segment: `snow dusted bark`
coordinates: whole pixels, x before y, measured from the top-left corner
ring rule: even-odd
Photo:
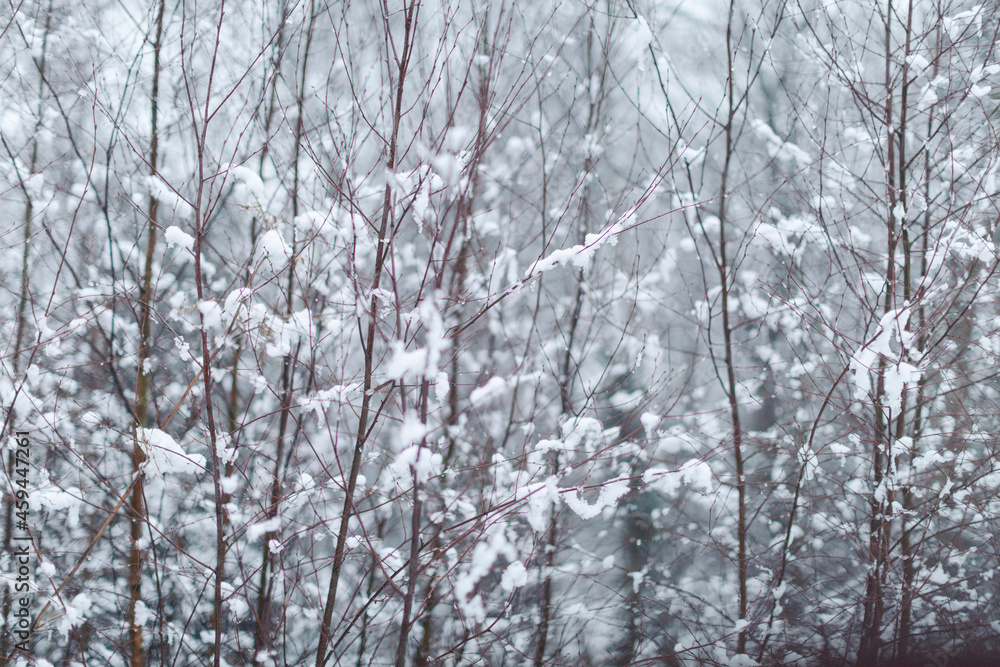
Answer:
[[[379,304],[379,291],[386,260],[391,250],[391,224],[395,222],[393,218],[393,203],[391,186],[387,182],[382,203],[373,271],[367,332],[364,345],[364,363],[363,396],[352,460],[346,483],[343,509],[341,513],[336,546],[316,653],[316,667],[323,667],[327,660],[331,626],[345,553],[349,523],[354,511],[354,495],[363,455],[369,434],[369,424],[375,367],[375,337]],[[403,94],[407,73],[416,43],[416,20],[418,16],[419,2],[410,2],[404,9],[404,28],[401,40],[393,55],[386,54],[388,71],[395,73],[392,89],[393,107],[391,118],[391,131],[386,144],[386,169],[390,171],[396,168],[396,158],[399,129],[403,113]],[[388,22],[389,6],[384,6],[383,26],[386,32],[386,41],[393,41]],[[404,611],[401,645],[409,629],[409,615]],[[412,592],[406,596],[406,608],[412,607]]]

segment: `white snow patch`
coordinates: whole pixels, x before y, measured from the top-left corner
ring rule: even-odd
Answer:
[[[661,420],[661,416],[654,413],[646,412],[641,415],[640,420],[648,438],[654,438],[656,430]]]
[[[33,198],[42,198],[45,181],[44,175],[39,172],[30,176],[23,181],[23,186]]]
[[[619,499],[629,491],[629,480],[618,479],[601,485],[600,495],[593,505],[586,502],[580,495],[579,490],[575,489],[563,496],[567,505],[581,518],[585,520],[596,517],[607,507],[615,507]]]
[[[147,458],[142,465],[144,471],[148,474],[154,474],[162,476],[168,473],[188,473],[195,474],[204,470],[207,463],[205,457],[199,454],[187,454],[175,440],[168,434],[158,429],[137,428],[137,435],[139,444]]]
[[[527,584],[527,572],[523,563],[519,560],[516,560],[508,566],[501,577],[501,585],[505,591],[510,592]]]
[[[236,595],[236,591],[232,584],[225,582],[221,582],[221,591],[224,602],[229,608],[235,617],[240,618],[249,610],[249,606],[244,598]]]
[[[907,303],[901,308],[889,311],[881,318],[876,336],[858,351],[852,359],[850,367],[855,380],[855,399],[864,401],[872,390],[869,372],[877,369],[876,362],[880,355],[886,359],[884,378],[885,395],[883,403],[890,416],[897,416],[901,407],[903,393],[908,385],[918,382],[922,371],[904,360],[910,351],[914,333],[905,328],[909,319],[910,307]],[[896,349],[892,349],[895,341]]]
[[[225,298],[223,310],[229,317],[233,317],[242,306],[253,294],[253,290],[245,287],[233,291]]]
[[[152,612],[151,612],[142,600],[137,600],[135,606],[134,614],[135,624],[140,627],[143,627],[153,616]]]
[[[484,622],[487,614],[480,594],[472,595],[478,582],[487,575],[498,557],[502,555],[513,563],[517,557],[517,550],[505,537],[503,524],[494,524],[487,529],[487,539],[479,541],[473,551],[469,568],[457,577],[454,587],[454,593],[458,607],[465,617],[478,623]]]
[[[906,386],[915,384],[920,380],[921,370],[912,365],[901,361],[895,365],[887,367],[884,374],[885,382],[886,406],[893,416],[898,415],[901,409],[902,396]]]
[[[758,667],[759,663],[749,656],[745,654],[736,654],[728,659],[728,667]],[[741,619],[741,622],[746,622]]]
[[[505,380],[499,377],[493,377],[484,385],[473,390],[470,395],[470,401],[473,406],[480,406],[503,393],[507,388],[508,384]]]
[[[930,62],[923,56],[919,54],[911,54],[906,60],[914,74],[920,73],[927,69],[930,65]]]
[[[247,528],[246,535],[248,541],[255,541],[265,534],[280,530],[281,522],[280,517],[276,516],[267,520],[251,525]]]
[[[222,477],[220,481],[221,490],[227,494],[232,494],[238,487],[239,478],[236,476],[228,476],[226,477]]]
[[[435,398],[438,403],[443,404],[447,401],[450,390],[450,382],[448,374],[441,370],[437,375],[434,385],[435,394]]]
[[[637,209],[633,206],[615,222],[597,234],[587,234],[583,244],[578,244],[569,248],[559,249],[554,251],[544,258],[539,259],[525,271],[525,278],[550,270],[559,265],[570,263],[581,268],[586,267],[597,250],[606,243],[617,245],[617,236],[624,231],[624,223],[633,220]]]
[[[432,212],[430,198],[431,194],[440,190],[444,187],[445,183],[441,176],[431,171],[431,166],[424,164],[411,171],[397,173],[387,172],[387,179],[391,187],[397,190],[402,198],[413,197],[412,212],[418,227],[418,232],[422,234],[425,221],[429,218],[428,211]],[[435,167],[439,166],[449,169],[453,166],[439,159],[440,165],[436,163]]]
[[[168,226],[164,233],[164,238],[168,248],[179,247],[185,250],[191,250],[194,243],[194,238],[176,226]]]
[[[258,174],[247,167],[224,165],[220,171],[228,171],[235,181],[232,196],[237,205],[245,207],[260,207],[264,200],[264,185]]]
[[[686,484],[693,489],[706,493],[710,493],[712,486],[712,473],[711,468],[706,462],[696,459],[692,459],[676,470],[671,470],[657,467],[648,469],[643,475],[643,482],[652,489],[667,494],[673,494],[681,484]]]
[[[303,402],[302,407],[305,409],[310,409],[321,410],[334,404],[339,405],[348,404],[352,395],[359,395],[363,393],[363,383],[357,382],[349,385],[336,385],[321,391]]]
[[[948,220],[945,224],[944,234],[948,236],[948,251],[964,259],[983,262],[988,265],[995,260],[997,249],[992,242],[984,238],[974,230],[963,226],[953,220]]]
[[[287,320],[280,317],[272,317],[267,322],[270,327],[273,340],[266,345],[265,353],[274,358],[278,358],[290,354],[294,346],[300,341],[311,342],[314,333],[312,312],[308,309],[303,309],[292,314]]]
[[[146,187],[150,195],[166,208],[171,208],[176,216],[187,218],[193,215],[193,208],[161,179],[154,176],[147,176],[145,180]]]
[[[79,516],[82,493],[77,487],[70,487],[64,490],[50,484],[46,471],[41,471],[39,478],[36,483],[36,487],[29,492],[29,503],[31,507],[45,507],[54,512],[68,510],[67,523],[72,529],[79,526]]]
[[[921,472],[938,463],[947,463],[949,459],[941,455],[939,452],[931,450],[924,453],[914,459],[913,466],[916,471]]]
[[[74,597],[70,603],[64,606],[64,613],[60,619],[58,629],[60,633],[67,635],[71,629],[79,626],[87,617],[92,605],[90,598],[84,593],[80,593]]]
[[[215,300],[206,300],[198,303],[197,306],[202,318],[204,329],[209,330],[218,327],[222,325],[222,320],[223,310]]]
[[[391,465],[392,470],[398,479],[411,479],[416,473],[417,483],[424,483],[431,477],[440,474],[443,458],[439,453],[431,451],[428,447],[417,445],[411,445],[398,454],[395,460]]]
[[[331,237],[330,240],[338,234],[338,230],[332,218],[332,213],[327,215],[322,214],[316,211],[308,211],[294,218],[293,223],[298,230],[307,236],[319,235]]]
[[[283,268],[289,261],[293,252],[277,230],[271,229],[261,236],[258,242],[258,261],[267,261],[274,272],[276,272]]]
[[[405,349],[405,344],[397,340],[393,345],[393,356],[387,365],[386,374],[389,379],[402,379],[409,376],[423,377],[425,372],[431,367],[428,350],[424,348],[409,351]]]
[[[528,497],[528,503],[526,517],[533,530],[538,533],[543,533],[548,527],[547,521],[549,514],[562,499],[558,491],[556,476],[551,476],[544,482],[533,484],[523,489],[523,494]]]
[[[634,21],[630,21],[628,30],[623,41],[623,47],[627,58],[637,63],[639,72],[645,71],[645,61],[648,50],[654,39],[654,35],[645,17],[639,16]]]
[[[443,319],[432,299],[422,302],[416,312],[411,315],[412,320],[422,322],[426,331],[426,346],[412,351],[405,350],[405,342],[398,340],[393,342],[393,356],[387,365],[386,374],[389,379],[403,379],[408,377],[425,378],[436,378],[442,351],[447,347]]]
[[[810,155],[796,144],[782,140],[766,122],[756,118],[751,124],[755,134],[765,142],[769,156],[781,163],[799,167],[805,167],[812,163],[812,159]]]
[[[416,412],[410,411],[405,414],[398,434],[400,445],[404,448],[414,444],[418,444],[423,441],[429,431],[427,425],[422,422]]]

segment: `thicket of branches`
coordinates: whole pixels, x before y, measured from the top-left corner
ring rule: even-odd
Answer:
[[[601,0],[566,3],[267,0],[36,1],[0,8],[0,288],[0,403],[3,409],[3,614],[11,626],[15,432],[30,433],[34,632],[27,657],[5,629],[0,664],[221,665],[694,665],[937,664],[1000,651],[997,521],[1000,514],[1000,258],[999,21],[997,4],[950,0],[717,0],[701,3]]]

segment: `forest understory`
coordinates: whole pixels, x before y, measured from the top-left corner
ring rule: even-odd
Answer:
[[[7,0],[0,12],[0,666],[242,666],[987,667],[1000,664],[1000,2],[956,0],[103,0]]]

